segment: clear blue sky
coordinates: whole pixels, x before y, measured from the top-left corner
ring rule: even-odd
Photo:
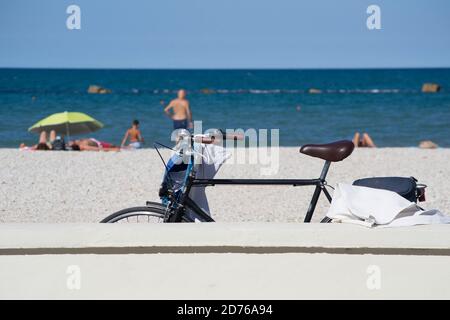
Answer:
[[[0,0],[0,67],[105,68],[341,68],[414,67],[450,67],[450,0],[444,0],[276,0],[48,0]],[[369,4],[378,4],[382,11],[382,30],[369,31],[366,26],[366,10]],[[71,4],[80,5],[82,13],[82,29],[71,31],[66,28],[66,7]]]

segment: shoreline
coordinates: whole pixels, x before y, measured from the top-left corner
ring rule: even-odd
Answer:
[[[418,146],[404,146],[400,147],[396,146],[387,146],[379,147],[377,146],[376,148],[372,148],[362,147],[355,148],[355,150],[360,149],[368,149],[366,150],[375,149],[387,150],[392,149],[409,149],[430,150],[450,150],[450,147],[443,147],[439,146],[438,148],[422,148]],[[0,151],[16,151],[27,152],[30,150],[21,150],[17,147],[18,148],[6,147],[0,147]],[[155,150],[155,148],[153,147],[143,147],[139,149],[129,150],[121,150],[120,152],[126,152],[130,151],[135,152],[139,152],[143,150]],[[299,149],[302,145],[297,145],[299,146],[279,146],[280,149],[286,148],[285,149],[295,148]],[[244,149],[249,149],[249,147],[242,147],[238,146],[237,148],[239,149],[246,148]],[[87,152],[91,152],[95,153],[97,151],[83,151],[83,153]],[[35,150],[33,151],[37,151],[39,150]],[[64,152],[66,151],[61,151]]]

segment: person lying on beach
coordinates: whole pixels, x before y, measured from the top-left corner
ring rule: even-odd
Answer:
[[[138,149],[142,148],[142,143],[143,145],[144,140],[139,129],[139,121],[135,119],[132,123],[132,127],[126,131],[126,132],[121,144],[121,148]],[[129,138],[130,142],[129,144],[126,148],[125,146],[126,142]]]
[[[371,138],[367,133],[363,133],[362,138],[361,137],[359,132],[356,132],[353,139],[353,144],[354,142],[355,147],[363,147],[376,148],[376,146]]]
[[[178,97],[171,101],[164,110],[165,113],[169,118],[173,120],[173,126],[174,130],[179,129],[189,129],[193,128],[192,121],[192,114],[190,108],[189,102],[186,98],[186,91],[182,89],[178,91]]]
[[[90,138],[86,139],[82,139],[69,142],[69,146],[72,150],[77,151],[120,151],[120,147],[118,147],[112,144],[94,139],[95,138]]]
[[[37,150],[42,151],[48,151],[52,150],[56,151],[65,150],[65,145],[64,140],[60,137],[56,135],[56,131],[55,130],[51,130],[49,136],[48,136],[46,131],[42,131],[40,134],[39,140],[37,144],[32,146],[26,146],[24,143],[20,144],[19,149],[22,150],[28,150],[33,151]]]

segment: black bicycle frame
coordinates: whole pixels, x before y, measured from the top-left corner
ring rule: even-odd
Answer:
[[[184,209],[188,208],[197,214],[203,221],[210,222],[214,222],[214,220],[188,196],[192,187],[199,186],[234,185],[281,185],[302,186],[316,186],[304,220],[305,223],[309,223],[311,220],[321,193],[323,191],[330,203],[332,199],[326,188],[326,178],[331,162],[326,160],[320,176],[318,179],[195,179],[195,170],[192,170],[187,179],[185,192],[181,200],[179,209]],[[182,210],[178,210],[179,214],[178,220],[181,221]]]

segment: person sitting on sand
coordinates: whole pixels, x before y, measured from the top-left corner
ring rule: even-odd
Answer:
[[[179,129],[189,129],[193,128],[192,121],[192,114],[190,108],[189,102],[186,98],[186,91],[182,89],[178,91],[178,97],[170,102],[168,106],[164,110],[165,114],[171,119],[173,120],[173,126],[174,130]]]
[[[142,143],[143,145],[144,140],[139,129],[139,121],[135,119],[132,123],[132,127],[126,131],[126,132],[121,144],[121,148],[124,148],[126,142],[129,138],[130,142],[128,146],[127,147],[127,148],[132,149],[138,149],[142,148]]]
[[[31,146],[27,146],[23,143],[20,144],[19,149],[22,150],[28,150],[33,151],[38,150],[43,151],[58,150],[65,150],[65,145],[64,140],[60,137],[56,135],[56,131],[51,129],[49,137],[46,131],[41,131],[39,139],[38,144]]]
[[[363,133],[362,138],[361,137],[359,132],[356,132],[353,139],[353,144],[354,142],[355,147],[363,147],[376,148],[376,146],[371,138],[367,133]]]
[[[95,138],[90,138],[86,139],[82,139],[69,142],[69,146],[72,150],[77,151],[120,151],[120,148],[112,144],[94,139]]]

